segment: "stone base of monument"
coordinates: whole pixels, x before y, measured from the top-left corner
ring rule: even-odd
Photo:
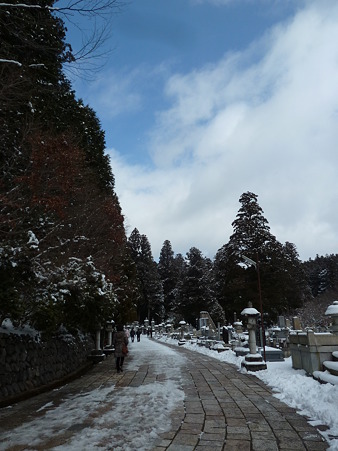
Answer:
[[[105,360],[106,356],[102,351],[103,350],[93,350],[87,357],[88,360],[90,360],[94,363],[98,363],[104,360]]]
[[[103,348],[103,352],[107,357],[113,354],[114,354],[115,348],[112,346],[106,346]]]
[[[284,361],[284,358],[283,351],[280,349],[269,347],[265,347],[265,360],[270,362],[279,361]],[[263,353],[263,350],[260,351]]]
[[[253,372],[267,369],[267,366],[261,355],[261,354],[256,353],[258,354],[247,354],[241,365],[247,369],[247,371],[253,371]]]

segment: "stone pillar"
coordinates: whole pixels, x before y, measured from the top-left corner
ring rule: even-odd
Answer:
[[[245,367],[249,371],[257,371],[262,370],[267,368],[267,366],[261,355],[257,353],[256,340],[256,320],[260,313],[254,308],[252,306],[251,302],[248,302],[248,307],[241,312],[241,315],[246,316],[248,320],[247,328],[249,333],[249,348],[250,352],[246,355],[244,360],[242,363],[242,367]]]
[[[96,330],[95,348],[96,351],[100,351],[101,349],[101,326],[99,326]]]
[[[109,320],[106,325],[107,337],[107,346],[110,347],[112,346],[112,336],[113,322],[109,322]]]
[[[292,318],[293,324],[293,329],[296,330],[302,330],[300,319],[298,317],[294,317]]]
[[[256,328],[256,320],[255,316],[250,315],[249,317],[248,315],[248,322],[247,327],[249,334],[249,346],[250,354],[256,354],[256,332],[255,334]]]
[[[278,316],[278,326],[282,329],[286,327],[285,318],[284,316]]]

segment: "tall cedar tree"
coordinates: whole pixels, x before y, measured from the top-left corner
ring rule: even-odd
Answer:
[[[169,319],[172,317],[174,309],[177,290],[178,282],[178,273],[177,269],[173,250],[170,241],[166,240],[164,242],[160,253],[158,265],[158,272],[162,282],[163,292],[164,314],[165,319]]]
[[[286,312],[291,308],[301,305],[308,293],[308,288],[305,275],[302,269],[295,246],[289,242],[282,246],[271,233],[268,223],[254,193],[246,192],[240,198],[241,207],[235,220],[232,224],[234,231],[229,240],[216,254],[214,265],[214,272],[215,288],[218,300],[225,310],[228,320],[232,321],[234,312],[240,313],[247,305],[248,301],[253,301],[256,308],[260,309],[258,285],[258,276],[256,268],[245,265],[243,255],[259,263],[263,309],[269,315],[271,320],[275,320],[278,315]]]
[[[136,264],[137,272],[140,285],[140,294],[138,299],[137,312],[138,321],[142,322],[147,318],[150,320],[155,320],[157,323],[162,322],[164,316],[163,301],[163,293],[161,281],[157,270],[157,266],[153,258],[150,244],[146,235],[140,235],[139,231],[135,228],[132,232],[128,240],[131,251],[131,255]]]
[[[174,258],[173,265],[173,276],[176,283],[173,295],[173,304],[171,309],[169,313],[169,321],[177,325],[178,325],[180,320],[182,320],[183,316],[184,316],[180,309],[182,296],[183,282],[186,273],[187,267],[187,263],[185,259],[182,254],[178,253]]]
[[[186,269],[182,283],[180,305],[179,311],[185,321],[195,326],[197,318],[200,318],[200,311],[211,311],[214,304],[214,298],[211,281],[211,269],[212,265],[210,260],[204,257],[199,249],[192,247],[186,255]]]

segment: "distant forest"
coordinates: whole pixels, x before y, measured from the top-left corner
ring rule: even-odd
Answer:
[[[281,244],[272,234],[255,193],[243,193],[239,200],[239,211],[232,224],[233,232],[228,242],[219,249],[213,260],[204,257],[199,249],[192,247],[185,256],[175,253],[169,240],[164,241],[158,263],[154,261],[148,238],[135,228],[127,238],[121,206],[115,191],[113,169],[105,152],[105,136],[95,112],[76,97],[63,68],[76,62],[77,58],[65,40],[65,27],[61,13],[53,10],[54,0],[27,0],[24,5],[7,2],[0,6],[0,36],[1,40],[0,63],[0,128],[0,325],[8,318],[16,325],[28,324],[45,333],[54,334],[62,325],[74,334],[78,331],[91,332],[108,320],[124,323],[152,319],[157,323],[169,321],[177,324],[182,319],[195,326],[200,310],[208,310],[215,322],[226,324],[251,301],[258,306],[257,268],[260,272],[262,300],[268,323],[275,321],[279,315],[300,315],[308,325],[322,324],[322,311],[338,294],[338,254],[301,262],[294,243]],[[97,2],[73,2],[80,10],[87,3],[95,15]],[[256,265],[247,264],[243,256],[255,261]],[[115,2],[106,1],[106,8],[112,8]]]

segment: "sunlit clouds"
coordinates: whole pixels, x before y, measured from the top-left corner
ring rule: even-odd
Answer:
[[[147,146],[152,164],[147,166],[134,166],[121,155],[118,148],[110,152],[113,171],[116,178],[116,188],[127,223],[132,229],[136,227],[149,238],[156,259],[164,240],[169,239],[175,252],[185,253],[194,245],[211,258],[228,239],[239,207],[238,199],[243,192],[251,191],[255,193],[274,234],[280,242],[293,241],[304,260],[317,254],[336,253],[338,246],[338,215],[335,208],[338,193],[336,144],[338,140],[337,114],[338,108],[338,5],[334,2],[309,3],[293,17],[265,32],[260,39],[241,52],[227,52],[222,59],[186,73],[173,73],[166,79],[162,94],[168,107],[156,110],[154,125],[149,129]]]

